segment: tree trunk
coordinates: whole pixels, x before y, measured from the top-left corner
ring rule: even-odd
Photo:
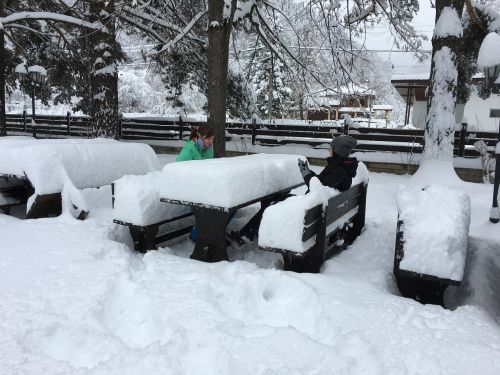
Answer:
[[[114,0],[90,0],[90,22],[98,22],[102,24],[102,29],[95,31],[90,34],[91,58],[92,65],[91,70],[91,95],[92,137],[98,137],[117,138],[119,122],[118,101],[117,43],[115,39],[115,31],[113,14],[115,13]]]
[[[231,0],[231,11],[226,13],[224,9],[225,0],[208,0],[209,15],[208,38],[208,125],[215,130],[215,154],[218,158],[224,156],[226,147],[225,140],[226,108],[229,44],[230,36],[232,25],[232,20],[236,7],[236,0]]]
[[[5,41],[4,30],[2,26],[0,29],[0,136],[6,136],[6,128],[5,105],[5,91],[6,87],[5,72],[5,64],[6,66],[5,57]],[[0,18],[5,16],[5,0],[0,0]]]
[[[453,157],[453,148],[455,125],[455,110],[457,99],[458,56],[462,40],[461,35],[435,35],[432,40],[433,48],[430,83],[427,105],[427,114],[425,132],[425,145],[424,158],[429,159],[451,161]],[[436,24],[446,6],[454,9],[457,13],[458,20],[460,21],[464,5],[464,0],[436,0]]]

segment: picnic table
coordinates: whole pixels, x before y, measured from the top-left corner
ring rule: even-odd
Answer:
[[[302,177],[297,166],[298,155],[257,154],[245,156],[168,164],[163,170],[162,175],[166,182],[161,185],[160,200],[167,203],[184,205],[192,208],[199,234],[191,258],[203,261],[212,262],[228,260],[225,241],[227,225],[236,210],[260,202],[262,209],[277,201],[282,200],[290,191],[304,184]]]
[[[78,192],[78,189],[97,188],[106,185],[127,174],[145,174],[159,169],[159,162],[152,148],[146,144],[120,142],[108,139],[36,139],[29,137],[15,137],[0,137],[0,202],[0,207],[7,213],[12,205],[27,204],[26,218],[37,218],[60,214],[62,210],[61,194],[65,187],[74,205],[86,206]],[[83,213],[87,207],[78,207]]]

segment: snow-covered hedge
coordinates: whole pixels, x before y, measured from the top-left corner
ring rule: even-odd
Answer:
[[[125,176],[114,183],[114,199],[113,219],[140,226],[145,226],[156,223],[182,215],[191,211],[189,207],[178,205],[164,203],[160,202],[160,197],[159,193],[162,181],[161,172],[157,171],[143,176]]]
[[[40,140],[27,137],[5,137],[0,142],[0,173],[28,177],[34,188],[36,194],[47,194],[61,192],[68,179],[76,187],[80,189],[107,185],[125,175],[140,175],[159,170],[160,166],[157,156],[148,144],[121,142],[108,139],[48,139]]]
[[[298,155],[258,154],[253,155],[196,161],[190,161],[167,164],[162,171],[162,180],[159,197],[227,208],[233,207],[263,196],[285,189],[303,182],[297,163]],[[302,155],[301,159],[306,160]]]
[[[306,211],[320,204],[326,207],[329,199],[340,193],[338,190],[324,186],[320,182],[317,178],[312,178],[310,182],[310,192],[305,195],[291,197],[267,208],[264,213],[259,230],[259,246],[262,247],[285,249],[299,253],[307,251],[315,243],[316,237],[311,238],[307,243],[302,242],[302,238],[304,229],[304,219]],[[362,182],[368,183],[368,170],[361,161],[358,166],[356,176],[353,180],[352,186]],[[339,221],[339,225],[344,224]]]
[[[432,185],[425,188],[413,187],[400,189],[397,196],[399,218],[403,220],[404,256],[400,263],[400,269],[451,280],[461,281],[463,277],[468,240],[470,216],[470,197],[465,193],[439,186]]]

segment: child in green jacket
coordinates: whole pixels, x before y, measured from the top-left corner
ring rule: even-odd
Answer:
[[[177,162],[182,161],[197,160],[210,159],[214,157],[213,143],[214,139],[214,130],[206,124],[203,124],[198,127],[193,129],[191,132],[190,140],[186,141],[180,153],[176,159]]]
[[[191,133],[190,140],[185,142],[183,148],[175,160],[178,162],[182,161],[197,160],[210,159],[214,157],[213,143],[214,139],[214,130],[206,124],[203,124],[198,127],[192,129]],[[196,241],[198,234],[197,226],[193,226],[189,237],[192,241]]]

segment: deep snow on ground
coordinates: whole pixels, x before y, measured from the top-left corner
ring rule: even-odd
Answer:
[[[111,224],[109,189],[86,190],[87,200],[95,205],[87,221],[78,221],[67,215],[56,218],[23,221],[0,214],[0,374],[204,374],[500,374],[500,227],[488,222],[492,185],[464,184],[472,202],[469,257],[464,285],[448,292],[447,299],[453,311],[399,297],[392,273],[397,210],[395,196],[400,184],[405,184],[409,177],[371,173],[368,191],[367,220],[364,232],[346,251],[327,261],[320,274],[296,274],[279,270],[281,260],[273,254],[260,254],[253,244],[239,250],[231,249],[230,256],[234,261],[209,264],[188,259],[193,244],[185,241],[143,255],[131,252],[127,229]],[[256,209],[251,207],[239,212],[232,225],[237,225]]]

